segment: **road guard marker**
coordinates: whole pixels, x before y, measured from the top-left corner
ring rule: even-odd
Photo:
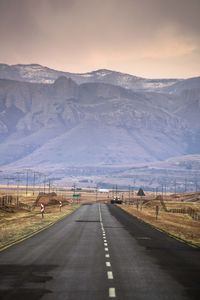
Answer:
[[[45,208],[43,203],[40,204],[40,209],[42,217],[43,219],[44,217]]]

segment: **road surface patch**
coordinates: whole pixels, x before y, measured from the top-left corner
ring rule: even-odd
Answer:
[[[135,239],[140,240],[151,240],[151,238],[149,237],[135,237]]]

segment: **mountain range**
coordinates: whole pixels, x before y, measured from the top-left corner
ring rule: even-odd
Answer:
[[[200,77],[185,79],[147,79],[109,70],[99,70],[83,74],[76,74],[54,70],[38,65],[17,65],[11,66],[4,64],[0,64],[0,167],[20,168],[65,168],[69,166],[120,166],[161,161],[178,156],[200,154]]]

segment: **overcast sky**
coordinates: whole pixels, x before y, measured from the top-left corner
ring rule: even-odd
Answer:
[[[21,64],[38,63],[55,69],[73,72],[85,72],[102,68],[110,69],[150,78],[171,77],[187,77],[200,76],[200,0],[0,0],[0,63]]]

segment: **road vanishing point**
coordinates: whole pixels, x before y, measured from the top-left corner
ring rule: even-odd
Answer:
[[[49,228],[31,237],[0,252],[0,299],[35,300],[39,299],[80,300],[105,300],[109,299],[124,300],[175,300],[200,299],[200,252],[198,248],[194,248],[179,241],[157,230],[123,211],[115,205],[100,204],[99,203],[83,205],[73,213]]]

